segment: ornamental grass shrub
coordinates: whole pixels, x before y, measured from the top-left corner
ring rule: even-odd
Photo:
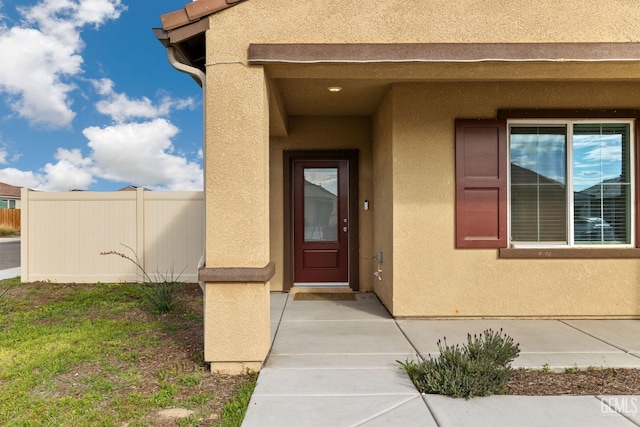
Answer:
[[[121,245],[128,249],[132,254],[131,256],[121,252],[113,251],[101,252],[100,255],[116,255],[129,261],[135,265],[139,271],[142,278],[141,286],[139,289],[144,300],[152,312],[159,314],[169,313],[174,310],[179,302],[177,295],[177,290],[185,284],[179,280],[182,274],[175,275],[173,271],[166,274],[156,273],[153,277],[143,268],[137,255],[133,249],[126,245]]]
[[[4,224],[0,224],[0,237],[7,237],[20,236],[20,228],[18,227],[14,227]]]
[[[463,397],[467,399],[476,396],[488,396],[494,394],[504,394],[512,373],[511,362],[520,354],[519,344],[514,344],[514,340],[503,332],[501,328],[499,333],[489,329],[478,335],[467,334],[467,343],[463,345],[448,345],[445,337],[437,343],[440,354],[435,358],[430,355],[428,359],[418,363],[412,360],[398,361],[406,371],[417,389],[423,393],[448,395],[454,397]]]

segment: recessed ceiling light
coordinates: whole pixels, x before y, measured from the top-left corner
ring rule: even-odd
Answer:
[[[331,86],[327,88],[329,92],[336,93],[341,91],[342,89],[342,87],[336,86]]]

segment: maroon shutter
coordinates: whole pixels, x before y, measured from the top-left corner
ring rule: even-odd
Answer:
[[[507,246],[507,151],[506,120],[456,120],[456,248],[501,248]]]

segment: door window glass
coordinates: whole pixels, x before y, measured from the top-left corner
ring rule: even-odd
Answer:
[[[338,201],[337,193],[338,183],[338,168],[304,168],[304,217],[305,241],[337,241],[337,223]]]

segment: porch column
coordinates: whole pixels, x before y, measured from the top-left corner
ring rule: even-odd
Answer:
[[[211,364],[212,372],[238,374],[248,370],[259,371],[270,347],[269,282],[274,272],[269,250],[269,137],[268,102],[265,76],[262,66],[247,66],[237,63],[227,63],[207,66],[205,136],[206,247],[206,265],[200,272],[200,280],[205,282],[204,339],[204,359]]]

